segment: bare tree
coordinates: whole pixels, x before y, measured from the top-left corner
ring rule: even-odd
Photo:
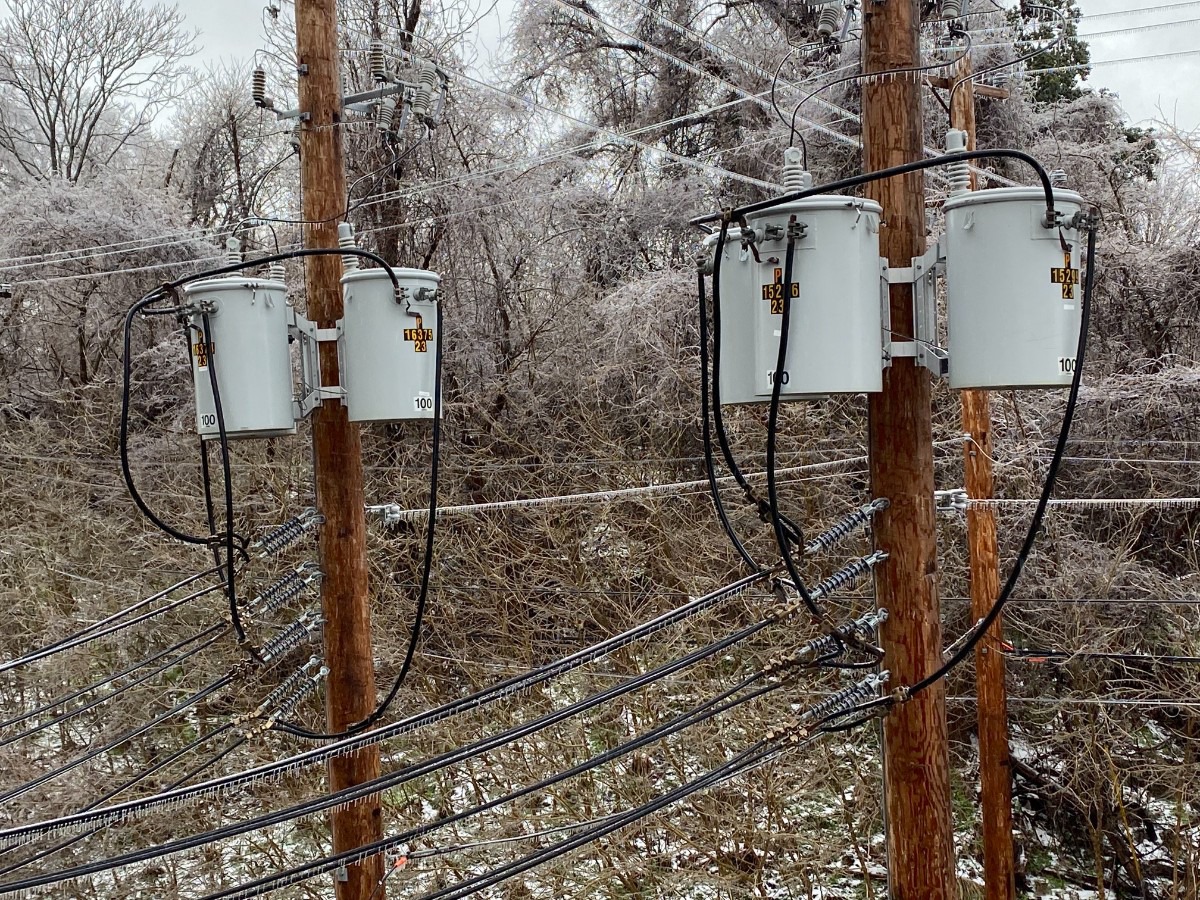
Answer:
[[[157,114],[181,96],[182,62],[194,52],[194,37],[185,30],[178,8],[159,4],[147,8],[135,0],[5,0],[10,17],[0,27],[0,146],[10,175],[59,176],[75,182],[92,167],[109,165],[126,146],[149,130]]]

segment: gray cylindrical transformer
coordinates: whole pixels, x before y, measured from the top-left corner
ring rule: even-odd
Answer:
[[[1069,227],[1043,228],[1046,208],[1044,191],[1037,188],[1001,188],[961,194],[946,200],[946,302],[949,344],[949,380],[952,388],[1011,388],[1068,387],[1072,381],[1081,320],[1080,231]],[[1055,209],[1068,221],[1081,210],[1083,200],[1076,192],[1055,190]]]
[[[351,421],[394,421],[433,418],[437,349],[440,334],[436,334],[438,274],[426,270],[395,268],[403,295],[399,302],[386,270],[374,269],[350,272],[343,277],[344,305],[342,344],[343,381],[349,417]]]
[[[873,201],[830,195],[819,195],[764,211],[751,217],[748,224],[760,238],[757,243],[759,261],[748,260],[750,293],[738,307],[723,302],[723,320],[730,323],[736,315],[748,316],[754,324],[753,354],[741,362],[752,381],[753,395],[759,402],[769,400],[775,379],[784,291],[790,292],[791,308],[787,354],[780,397],[791,399],[880,391],[882,387],[883,345],[880,281],[879,234],[881,207]],[[784,285],[786,229],[793,214],[804,235],[796,240],[791,285]]]
[[[195,386],[197,429],[204,440],[219,438],[220,432],[210,379],[210,366],[215,368],[226,434],[229,439],[274,437],[296,433],[285,286],[281,281],[240,278],[219,278],[191,283],[183,289],[192,308],[190,336],[192,372]],[[208,311],[210,333],[205,335],[201,308]]]

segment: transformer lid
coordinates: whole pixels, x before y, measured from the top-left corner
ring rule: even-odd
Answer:
[[[287,288],[283,282],[267,279],[227,277],[219,277],[192,282],[183,286],[184,293],[189,295],[193,294],[244,288],[255,290],[272,290],[286,292]]]
[[[398,280],[403,280],[432,282],[433,286],[439,285],[441,280],[440,274],[429,270],[411,268],[393,267],[393,271]],[[361,281],[383,280],[390,281],[388,273],[384,268],[373,268],[369,269],[359,269],[346,273],[340,281],[345,284]]]
[[[750,222],[766,218],[775,218],[781,214],[800,213],[807,213],[819,211],[860,210],[882,215],[882,206],[874,200],[844,195],[821,194],[783,204],[753,213],[747,217]]]
[[[1014,187],[994,188],[968,192],[950,197],[945,201],[944,210],[949,210],[992,203],[1031,201],[1045,202],[1045,192],[1042,187]],[[1074,191],[1056,188],[1052,191],[1056,204],[1061,203],[1083,206],[1084,201],[1081,195]]]

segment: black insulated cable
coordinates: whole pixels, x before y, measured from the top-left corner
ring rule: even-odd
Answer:
[[[724,246],[728,238],[728,228],[724,223],[714,249],[712,303],[712,381],[711,398],[713,426],[723,458],[728,469],[750,505],[755,508],[761,520],[766,524],[770,524],[769,511],[766,503],[757,497],[733,454],[725,424],[721,396],[722,330],[722,309],[720,285]],[[802,530],[784,515],[783,520],[790,539],[798,546],[803,544]],[[745,236],[749,229],[743,220],[741,235]]]
[[[711,497],[719,521],[735,550],[749,568],[756,571],[761,568],[746,549],[730,521],[721,496],[713,454],[710,415],[710,400],[708,346],[709,339],[707,322],[708,318],[704,274],[701,270],[698,274],[700,370],[701,386],[702,440],[706,475],[708,479]],[[716,245],[718,262],[729,223],[723,221],[719,238]],[[719,267],[714,263],[714,308],[718,302],[717,289],[717,280],[719,276]]]
[[[102,629],[85,631],[78,636],[58,642],[51,646],[25,655],[19,658],[0,663],[0,673],[24,666],[48,657],[117,633],[182,606],[198,598],[222,589],[223,583],[200,590],[129,620],[115,623]]]
[[[220,564],[208,569],[194,574],[135,603],[86,626],[70,635],[31,651],[27,651],[23,656],[54,649],[60,645],[85,635],[92,631],[100,629],[140,610],[199,580],[221,572]]]
[[[187,639],[184,644],[202,640],[200,644],[171,658],[136,679],[82,705],[64,712],[44,722],[39,723],[20,732],[0,739],[0,747],[6,746],[17,741],[27,738],[68,721],[91,710],[177,666],[211,646],[221,639],[229,629],[224,624],[215,626]]]
[[[287,871],[264,877],[211,896],[207,900],[232,896],[241,897],[255,897],[379,853],[396,848],[433,832],[490,811],[498,807],[543,791],[559,783],[609,763],[636,750],[654,743],[701,722],[707,721],[729,710],[752,701],[783,686],[783,681],[765,685],[744,696],[737,696],[761,679],[763,673],[755,673],[729,689],[686,712],[675,716],[651,730],[592,757],[570,768],[475,806],[350,851],[301,865]]]
[[[0,884],[0,892],[27,890],[56,882],[65,878],[77,878],[115,867],[137,863],[183,851],[326,810],[378,794],[532,735],[711,658],[762,630],[771,623],[764,620],[654,669],[525,723],[335,793],[201,834],[175,840],[150,848],[82,865],[65,871],[30,878],[9,884]]]
[[[33,709],[17,715],[0,723],[0,731],[45,713],[53,711],[76,699],[106,686],[145,667],[149,666],[195,642],[201,640],[226,627],[221,624],[197,633],[130,665],[119,671],[105,676],[86,686],[58,696]],[[177,660],[172,660],[167,666],[176,664]]]
[[[127,730],[106,744],[27,782],[6,791],[0,795],[0,803],[4,803],[21,796],[117,748],[199,703],[234,680],[234,674],[228,674],[195,692],[173,707],[139,726]]]
[[[533,670],[515,675],[473,693],[366,734],[316,748],[239,773],[222,776],[200,784],[122,803],[91,813],[59,817],[48,821],[0,829],[0,846],[22,841],[39,834],[87,825],[94,821],[117,822],[146,811],[193,801],[230,791],[243,785],[296,770],[305,765],[316,764],[370,745],[406,734],[439,721],[474,710],[533,688],[682,622],[727,601],[766,580],[768,573],[754,573],[710,593],[693,599],[648,621]]]
[[[426,527],[424,552],[418,596],[408,643],[401,667],[384,699],[371,714],[359,722],[338,732],[328,733],[314,731],[287,723],[275,723],[275,729],[295,736],[317,740],[335,740],[359,734],[378,722],[392,705],[408,675],[422,633],[424,617],[428,601],[435,542],[441,443],[443,335],[443,306],[439,301],[436,305],[436,326],[433,416],[432,422],[429,503]]]
[[[776,365],[772,375],[772,389],[766,439],[766,468],[769,510],[778,548],[794,588],[811,614],[819,621],[824,621],[825,615],[808,591],[799,572],[780,512],[776,471],[776,451],[781,394],[786,368],[792,301],[791,292],[796,236],[795,215],[788,222],[783,279],[783,300]]]
[[[1087,228],[1087,267],[1081,304],[1080,329],[1077,345],[1075,367],[1059,433],[1040,496],[1024,540],[999,596],[988,612],[973,628],[971,635],[939,668],[909,688],[906,695],[912,696],[926,689],[962,662],[974,649],[1000,615],[1016,587],[1040,531],[1047,506],[1052,495],[1068,442],[1078,399],[1085,361],[1096,268],[1095,249],[1097,228],[1094,221],[1089,221]]]
[[[688,225],[700,225],[720,221],[727,215],[738,218],[817,195],[851,188],[875,181],[956,163],[988,158],[1007,158],[1019,160],[1029,165],[1037,175],[1046,197],[1047,213],[1044,225],[1055,228],[1060,220],[1055,208],[1053,188],[1048,174],[1038,160],[1026,153],[1011,149],[990,149],[952,153],[838,180],[800,191],[792,192],[768,200],[751,203],[727,213],[712,213],[690,219]]]
[[[122,474],[128,491],[138,509],[149,521],[166,534],[184,543],[209,547],[215,539],[215,535],[199,536],[185,532],[167,523],[147,503],[136,486],[129,460],[129,423],[131,400],[132,360],[132,325],[138,314],[155,304],[168,298],[160,290],[147,295],[132,305],[127,312],[123,328],[123,344],[122,387],[119,429],[119,452]]]
[[[225,582],[230,622],[239,645],[246,645],[247,637],[238,606],[236,588],[234,520],[234,507],[230,450],[218,380],[216,344],[211,339],[211,326],[210,313],[204,310],[201,315],[202,327],[201,339],[207,347],[207,367],[220,443],[225,507],[225,525],[224,538],[226,553]],[[207,455],[205,451],[205,468],[207,472]]]

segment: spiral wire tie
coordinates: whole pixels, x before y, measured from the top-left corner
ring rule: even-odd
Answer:
[[[311,507],[284,523],[253,544],[250,549],[256,549],[260,551],[258,555],[260,559],[275,555],[294,543],[312,526],[321,524],[325,521],[324,516],[320,515],[316,509]]]
[[[293,623],[263,646],[260,654],[264,662],[269,663],[290,652],[306,640],[311,638],[312,633],[323,624],[323,620],[313,609],[305,612]]]
[[[303,592],[305,588],[314,581],[323,577],[323,573],[314,562],[308,561],[300,565],[293,571],[283,576],[265,590],[248,605],[248,610],[259,616],[264,616],[276,611],[286,605]]]
[[[812,539],[804,548],[804,554],[809,555],[829,550],[855,531],[860,526],[868,524],[877,512],[887,509],[890,504],[886,498],[879,498],[853,512],[824,532]]]

